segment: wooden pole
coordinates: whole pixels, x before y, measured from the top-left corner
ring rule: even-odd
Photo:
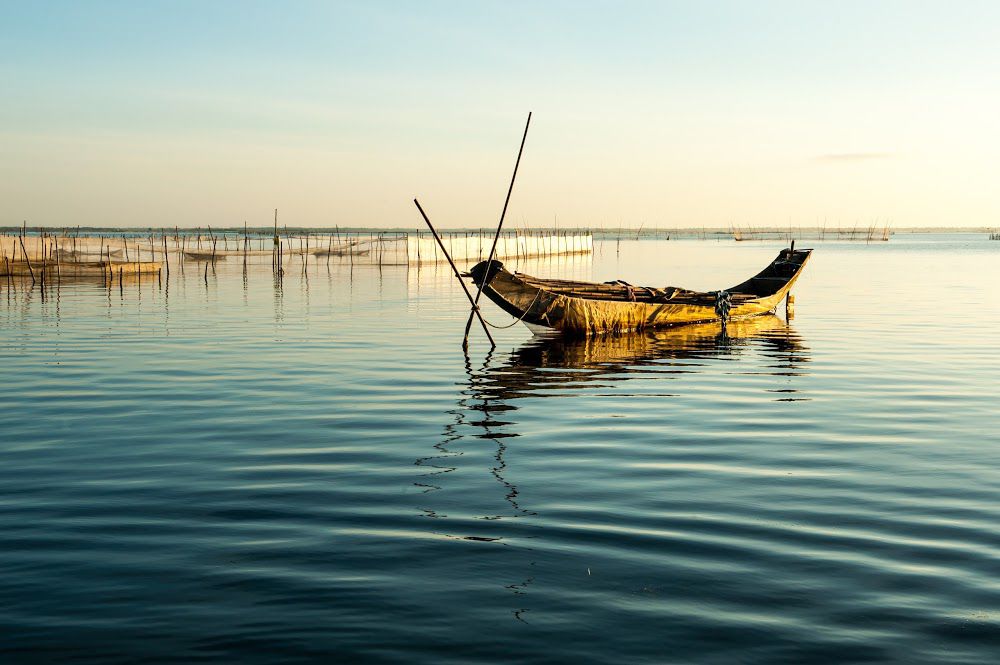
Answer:
[[[20,245],[26,261],[32,281],[32,287],[36,282],[33,270],[24,244],[23,235],[19,237]]]
[[[448,261],[453,271],[469,301],[472,307],[473,315],[478,317],[482,325],[483,329],[493,348],[497,347],[495,343],[484,319],[469,290],[461,276],[460,272],[445,249],[443,242],[416,198],[414,202],[420,213]],[[463,340],[463,348],[468,348],[468,334]]]
[[[498,225],[487,261],[487,265],[485,275],[489,276],[499,237],[501,233],[506,213],[516,177],[532,115],[531,112],[529,112],[512,176]],[[472,311],[467,322],[465,330],[465,340],[464,345],[467,345],[468,337],[471,327],[474,314],[479,312],[478,307],[478,302],[485,286],[485,282],[478,284],[478,290],[472,304]]]

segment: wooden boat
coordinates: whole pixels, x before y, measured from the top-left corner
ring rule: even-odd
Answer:
[[[605,283],[544,279],[506,270],[501,262],[494,260],[490,266],[484,260],[469,271],[476,284],[484,284],[482,292],[500,307],[533,330],[555,329],[570,335],[617,333],[683,324],[717,321],[722,317],[718,306],[721,298],[728,307],[728,318],[741,319],[773,312],[788,293],[811,254],[812,249],[796,250],[792,247],[781,251],[775,260],[755,276],[735,286],[716,292],[700,292],[674,287],[659,288],[634,286],[621,281]]]
[[[61,262],[89,262],[102,261],[107,258],[112,259],[121,259],[123,255],[123,250],[119,249],[83,250],[69,250],[60,248],[53,251],[52,258]]]
[[[183,254],[186,259],[197,261],[216,261],[225,260],[225,255],[219,253],[195,251],[184,251]]]
[[[106,278],[121,275],[157,274],[161,269],[161,264],[157,262],[146,261],[138,262],[118,262],[96,261],[66,262],[49,262],[45,263],[37,262],[28,263],[23,261],[10,262],[6,261],[0,264],[0,276],[12,276],[23,277],[30,276],[39,277],[44,273],[46,279],[58,278],[95,277],[102,277]]]

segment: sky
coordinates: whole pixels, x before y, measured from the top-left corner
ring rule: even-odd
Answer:
[[[170,227],[268,225],[278,207],[280,223],[295,226],[418,227],[422,222],[411,200],[416,196],[439,227],[493,227],[499,218],[527,114],[534,113],[506,223],[517,227],[882,226],[1000,226],[1000,202],[993,176],[1000,150],[1000,2],[835,2],[575,2],[507,0],[503,2],[118,1],[0,1],[0,225]]]

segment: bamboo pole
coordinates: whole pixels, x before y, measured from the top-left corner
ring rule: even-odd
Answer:
[[[468,288],[461,276],[461,274],[445,248],[443,242],[416,198],[414,202],[420,213],[448,261],[452,269],[472,307],[473,315],[478,317],[485,333],[494,349],[496,347],[495,343],[485,321]],[[468,349],[468,335],[466,335],[463,341],[463,349]]]
[[[531,119],[533,113],[529,112],[514,168],[512,176],[498,225],[487,261],[487,265],[485,275],[489,276],[498,240],[501,233],[506,213],[516,177]],[[464,346],[466,346],[472,323],[474,313],[478,313],[478,303],[485,285],[485,281],[478,285],[478,290],[472,305],[473,313],[470,313],[465,330]],[[490,336],[491,342],[495,349],[495,344]]]
[[[20,245],[26,261],[32,281],[32,287],[36,282],[34,272],[32,268],[31,263],[26,250],[23,239],[23,235],[19,237]]]
[[[45,244],[45,236],[40,232],[39,235],[39,240],[41,255],[40,285],[41,292],[44,299],[46,263]]]

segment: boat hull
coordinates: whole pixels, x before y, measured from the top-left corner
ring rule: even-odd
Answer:
[[[0,276],[25,277],[31,276],[40,277],[43,273],[46,278],[57,277],[65,278],[74,277],[113,277],[119,275],[130,275],[153,274],[160,272],[162,265],[158,262],[130,262],[112,263],[95,261],[89,262],[29,263],[21,261],[11,262],[0,263]]]
[[[495,260],[489,270],[492,274],[483,287],[483,293],[500,307],[535,331],[539,328],[554,329],[573,336],[626,332],[720,320],[715,308],[715,293],[678,290],[683,294],[674,300],[663,295],[661,302],[647,302],[595,297],[582,297],[559,291],[559,286],[567,283],[534,278],[508,271]],[[743,319],[773,312],[785,297],[799,275],[812,250],[784,250],[783,255],[797,260],[792,261],[779,257],[761,273],[729,291],[738,295],[729,313],[730,319]],[[591,284],[592,289],[620,294],[624,288],[631,294],[638,287]],[[487,271],[486,261],[471,269],[473,278],[477,283],[483,282]],[[745,290],[770,291],[766,293],[742,293],[741,287]],[[776,265],[788,274],[778,276]],[[562,291],[587,288],[577,286]],[[764,280],[775,282],[769,285]]]

